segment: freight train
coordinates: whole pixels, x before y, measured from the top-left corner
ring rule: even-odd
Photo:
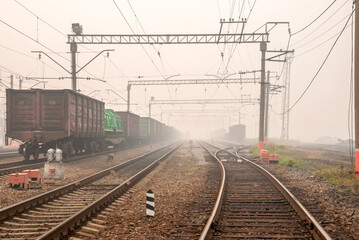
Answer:
[[[173,128],[165,125],[151,118],[143,118],[135,114],[128,112],[116,112],[110,109],[105,109],[105,103],[68,89],[60,90],[44,90],[40,89],[22,90],[6,89],[7,113],[6,123],[7,125],[6,137],[20,140],[22,143],[19,148],[19,153],[23,155],[25,160],[29,160],[32,155],[34,159],[37,159],[40,153],[46,153],[49,148],[60,148],[63,152],[63,156],[66,158],[76,153],[85,152],[89,153],[102,151],[110,147],[127,146],[134,145],[150,141],[164,140],[166,138],[179,136],[179,132]]]

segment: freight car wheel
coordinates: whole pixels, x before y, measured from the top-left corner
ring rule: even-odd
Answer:
[[[63,152],[63,158],[66,159],[71,157],[73,150],[71,143],[63,143],[61,149]]]
[[[23,154],[24,158],[25,161],[29,161],[31,154],[32,153],[28,150],[29,149],[25,147],[23,150]]]
[[[39,149],[36,149],[34,153],[33,154],[34,160],[38,160],[39,154]]]

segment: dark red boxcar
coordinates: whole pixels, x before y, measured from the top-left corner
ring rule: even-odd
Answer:
[[[123,128],[124,132],[126,135],[126,137],[138,137],[139,135],[139,122],[140,116],[137,115],[133,113],[125,111],[119,111],[117,112],[116,112],[120,117],[123,124]]]
[[[81,139],[90,139],[102,138],[104,135],[104,103],[71,90],[44,90],[40,89],[24,90],[20,90],[6,89],[7,111],[7,137],[18,139],[24,142],[35,143],[42,145],[49,142],[56,142],[62,139],[64,143],[67,139],[71,138],[71,144],[81,141]]]

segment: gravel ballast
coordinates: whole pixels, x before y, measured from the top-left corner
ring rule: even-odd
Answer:
[[[208,169],[212,167],[217,168],[216,164],[212,161],[206,161],[204,155],[204,150],[197,145],[190,151],[189,146],[190,145],[186,144],[176,152],[168,159],[163,162],[152,172],[144,179],[139,182],[131,191],[123,196],[124,204],[114,211],[113,215],[107,219],[107,227],[94,239],[174,239],[176,235],[182,237],[176,239],[198,239],[198,236],[184,236],[180,231],[180,225],[186,225],[197,226],[197,232],[200,232],[208,217],[208,212],[212,211],[209,205],[206,211],[198,212],[198,205],[204,205],[203,194],[208,191]],[[146,217],[145,208],[146,191],[150,189],[155,193],[155,218],[150,218]]]
[[[8,180],[8,176],[4,176],[0,177],[0,209],[16,203],[27,199],[56,188],[64,185],[81,179],[95,173],[99,171],[123,162],[132,158],[142,155],[146,153],[157,149],[165,145],[159,144],[149,146],[143,146],[117,152],[113,160],[108,160],[108,156],[102,156],[92,157],[71,162],[65,163],[65,180],[55,180],[57,181],[43,179],[42,183],[41,188],[37,189],[21,190],[12,189],[7,187]],[[44,168],[41,169],[41,173]]]

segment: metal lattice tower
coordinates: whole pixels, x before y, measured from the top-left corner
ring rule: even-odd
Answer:
[[[290,72],[292,60],[293,62],[294,53],[288,53],[287,58],[286,56],[286,61],[284,64],[284,73],[283,84],[284,88],[282,100],[282,126],[281,139],[288,140],[289,138],[289,119],[290,89],[290,78],[291,70]]]

